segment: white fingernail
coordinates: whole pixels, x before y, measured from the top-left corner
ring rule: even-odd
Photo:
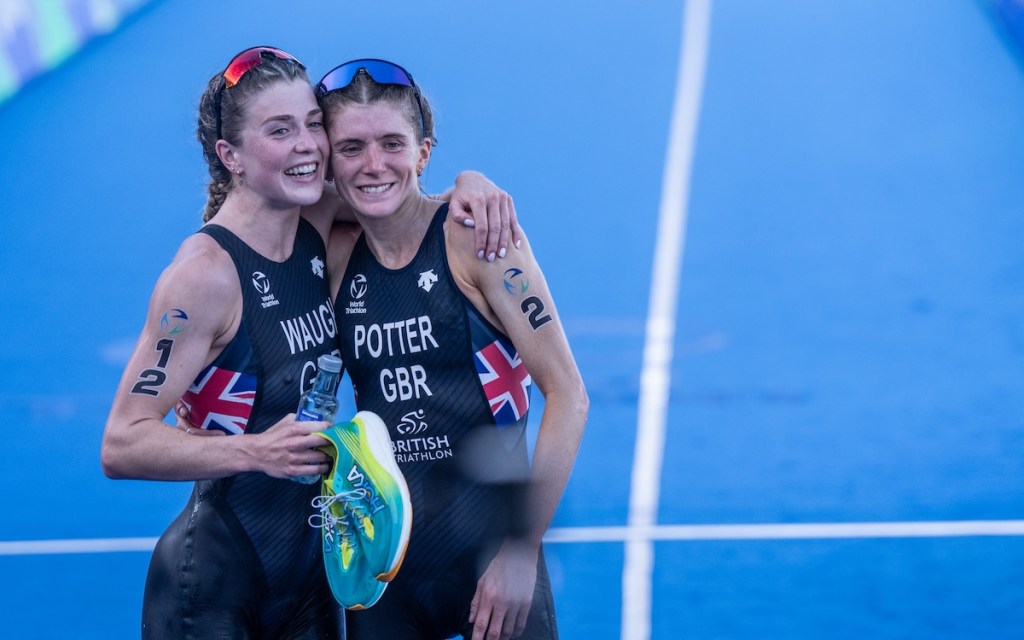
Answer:
[[[475,222],[472,218],[468,218],[464,220],[463,224],[468,227],[475,227]]]
[[[495,259],[495,254],[496,253],[492,252],[488,255],[488,260],[489,262],[493,262]]]
[[[504,258],[506,254],[506,249],[507,248],[503,247],[499,250],[498,256],[499,254],[499,257]]]
[[[483,259],[484,255],[484,251],[482,250],[480,250],[477,255],[477,256],[479,259]]]

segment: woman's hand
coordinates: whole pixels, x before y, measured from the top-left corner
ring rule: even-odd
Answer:
[[[477,588],[471,603],[469,621],[473,626],[472,640],[508,640],[523,634],[532,604],[537,574],[538,548],[521,542],[514,542],[507,540],[478,581]]]
[[[315,448],[327,442],[312,434],[332,426],[328,423],[320,421],[295,421],[295,414],[288,414],[277,423],[257,436],[246,436],[260,438],[258,452],[254,454],[262,471],[271,477],[288,478],[304,476],[321,475],[330,469],[330,456]],[[203,429],[192,424],[189,419],[189,408],[180,400],[175,407],[176,428],[191,436],[210,437],[227,435],[223,431]]]
[[[190,435],[205,436],[222,436],[227,434],[222,431],[216,430],[210,430],[195,426],[190,420],[190,412],[188,406],[183,403],[180,399],[175,406],[174,413],[176,421],[176,428]]]
[[[455,221],[475,229],[475,247],[478,258],[494,261],[496,257],[505,257],[510,240],[516,247],[520,246],[522,238],[512,197],[506,192],[498,187],[481,173],[473,171],[463,171],[456,179],[455,185],[438,198],[450,202],[450,212]]]
[[[297,421],[294,413],[290,413],[265,431],[250,437],[259,439],[258,445],[254,447],[254,454],[257,460],[256,466],[267,475],[278,478],[295,478],[323,474],[329,470],[331,458],[317,447],[327,444],[327,441],[314,434],[330,427],[330,423],[323,421]]]

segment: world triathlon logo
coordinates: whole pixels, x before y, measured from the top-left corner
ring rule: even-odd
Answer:
[[[261,294],[266,295],[270,290],[270,283],[268,277],[262,272],[257,271],[252,273],[252,282],[257,291]]]
[[[260,303],[262,308],[266,309],[270,307],[277,306],[280,302],[270,290],[271,286],[269,279],[263,272],[255,271],[252,275],[252,283],[254,287],[260,295]]]
[[[513,295],[520,295],[525,294],[529,287],[529,281],[523,274],[523,270],[516,268],[510,268],[504,272],[504,279],[503,283],[506,290]]]
[[[367,278],[362,274],[356,274],[353,278],[350,284],[350,296],[354,299],[360,299],[367,293]]]
[[[177,335],[184,331],[188,323],[188,316],[182,309],[170,309],[163,314],[160,320],[160,330],[170,336]]]

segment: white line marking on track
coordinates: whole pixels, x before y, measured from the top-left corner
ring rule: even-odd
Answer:
[[[679,68],[663,179],[641,379],[636,448],[632,470],[628,523],[632,530],[652,527],[656,520],[668,399],[679,280],[682,262],[691,174],[710,32],[711,0],[687,0],[683,15]],[[654,560],[651,540],[628,537],[626,543],[622,582],[623,595],[621,633],[622,640],[646,640],[650,637],[651,587]]]
[[[13,541],[0,542],[0,556],[7,555],[36,555],[98,553],[152,551],[158,538],[107,538],[105,539],[84,539]]]
[[[576,543],[654,541],[788,540],[829,539],[934,538],[955,537],[1024,536],[1024,520],[983,520],[975,521],[864,522],[832,523],[740,524],[670,525],[640,527],[587,527],[550,529],[544,543]]]
[[[1024,536],[1024,520],[977,520],[971,521],[861,522],[833,523],[735,524],[671,525],[640,527],[570,527],[550,529],[544,539],[546,544],[648,541],[800,540],[809,539],[863,539]],[[107,553],[128,552],[151,552],[157,541],[155,537],[63,540],[0,541],[0,556]]]

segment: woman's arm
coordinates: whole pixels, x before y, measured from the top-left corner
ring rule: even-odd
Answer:
[[[520,246],[523,237],[518,222],[512,197],[479,172],[473,171],[464,171],[456,177],[455,185],[436,198],[450,203],[450,213],[455,221],[475,229],[475,241],[474,252],[477,257],[493,262],[496,257],[505,257],[510,243],[516,247]]]
[[[234,335],[241,317],[241,292],[232,261],[211,238],[199,235],[187,239],[178,255],[161,276],[152,295],[144,327],[123,374],[104,431],[101,453],[103,472],[111,478],[139,478],[161,480],[191,480],[222,477],[245,471],[259,471],[279,477],[309,474],[309,463],[327,463],[325,454],[309,450],[323,441],[310,432],[327,427],[324,422],[297,423],[287,418],[262,434],[212,438],[192,438],[162,421],[196,377]]]
[[[483,638],[486,630],[497,625],[505,632],[522,631],[532,600],[537,559],[542,539],[561,499],[575,463],[589,409],[589,399],[563,329],[549,288],[524,233],[520,248],[511,250],[501,264],[457,258],[464,253],[465,231],[453,225],[448,230],[449,244],[457,247],[448,253],[458,285],[480,310],[510,337],[534,382],[543,394],[545,402],[534,452],[527,499],[528,517],[525,536],[507,540],[480,580],[471,610],[475,638]]]
[[[473,255],[493,261],[497,257],[505,257],[510,243],[517,247],[521,240],[521,232],[511,196],[480,173],[473,171],[464,171],[456,177],[455,184],[439,195],[432,198],[449,202],[451,215],[459,223],[475,229]],[[331,228],[335,222],[346,223],[357,223],[355,216],[348,204],[340,197],[333,182],[325,182],[323,195],[318,203],[302,208],[301,213],[320,233],[327,245]]]
[[[524,234],[521,248],[511,250],[503,264],[472,262],[474,282],[468,283],[485,299],[492,321],[508,335],[545,401],[532,463],[531,492],[531,522],[526,538],[538,547],[548,527],[563,493],[575,461],[587,417],[589,402],[584,385],[543,273]]]

